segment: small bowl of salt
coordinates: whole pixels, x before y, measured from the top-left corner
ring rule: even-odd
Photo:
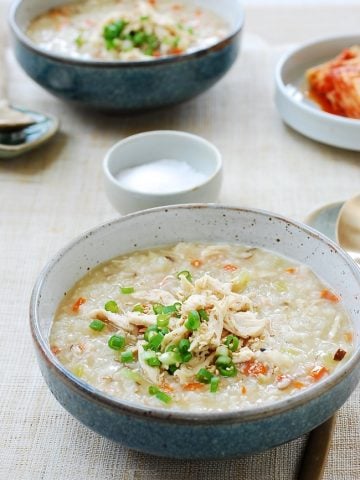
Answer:
[[[222,161],[220,153],[216,147],[205,139],[189,133],[176,131],[152,131],[131,136],[115,144],[106,155],[103,166],[104,170],[106,192],[110,201],[117,211],[123,214],[158,206],[189,203],[210,203],[216,201],[221,187],[222,175]]]

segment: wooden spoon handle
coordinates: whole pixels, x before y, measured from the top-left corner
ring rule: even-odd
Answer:
[[[335,415],[313,430],[309,435],[301,463],[298,476],[298,480],[320,480],[322,479],[331,442],[336,419]]]

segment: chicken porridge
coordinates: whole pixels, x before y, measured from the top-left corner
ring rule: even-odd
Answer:
[[[194,6],[191,2],[167,0],[84,0],[50,9],[33,20],[27,32],[30,39],[43,49],[72,57],[85,59],[134,61],[141,60],[150,60],[155,58],[186,53],[200,49],[216,43],[228,34],[229,28],[225,21],[209,10]]]
[[[351,356],[353,345],[351,324],[340,298],[333,292],[307,267],[265,250],[237,245],[217,244],[181,243],[174,246],[135,252],[104,263],[87,274],[67,293],[59,306],[51,329],[50,344],[52,352],[73,374],[113,397],[148,406],[197,411],[229,411],[276,401],[295,394],[328,376]]]

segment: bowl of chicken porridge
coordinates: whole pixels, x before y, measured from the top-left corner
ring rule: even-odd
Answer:
[[[244,14],[239,0],[222,0],[221,5],[215,0],[71,0],[51,0],[45,3],[40,0],[19,0],[13,3],[10,15],[10,23],[14,38],[15,54],[21,66],[29,76],[51,93],[63,99],[82,105],[105,110],[128,111],[144,110],[176,104],[196,96],[211,87],[230,69],[238,54]]]
[[[185,205],[157,208],[129,215],[89,231],[66,247],[49,262],[36,283],[31,300],[30,317],[32,333],[42,374],[55,397],[71,414],[94,431],[134,449],[162,456],[185,458],[223,458],[262,451],[298,437],[328,419],[347,399],[359,381],[359,296],[360,272],[352,260],[327,238],[305,226],[272,213],[214,205]]]

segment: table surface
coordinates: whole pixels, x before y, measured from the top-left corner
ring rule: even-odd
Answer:
[[[28,307],[31,290],[37,275],[46,262],[61,246],[86,229],[117,216],[104,195],[101,164],[106,150],[117,140],[141,131],[160,129],[179,129],[202,135],[216,144],[223,154],[225,175],[220,201],[227,204],[269,209],[302,220],[310,211],[324,203],[343,200],[359,192],[360,154],[328,147],[309,140],[286,127],[281,121],[273,103],[273,72],[278,57],[292,45],[323,35],[358,31],[360,12],[359,1],[334,2],[268,1],[247,1],[247,19],[242,52],[234,68],[217,86],[196,100],[163,111],[133,116],[107,116],[85,112],[62,103],[42,90],[22,73],[8,48],[0,71],[7,74],[9,97],[18,103],[57,115],[62,123],[61,131],[51,143],[16,160],[0,161],[0,302],[1,306],[0,391],[0,478],[25,480],[160,479],[203,479],[294,480],[306,438],[301,438],[265,453],[231,461],[186,462],[160,459],[128,450],[96,435],[78,423],[55,401],[42,380],[33,351],[28,325]],[[354,480],[360,478],[360,444],[358,440],[360,420],[360,392],[359,388],[340,411],[325,476],[325,480]],[[7,8],[8,1],[0,0],[0,8]]]

